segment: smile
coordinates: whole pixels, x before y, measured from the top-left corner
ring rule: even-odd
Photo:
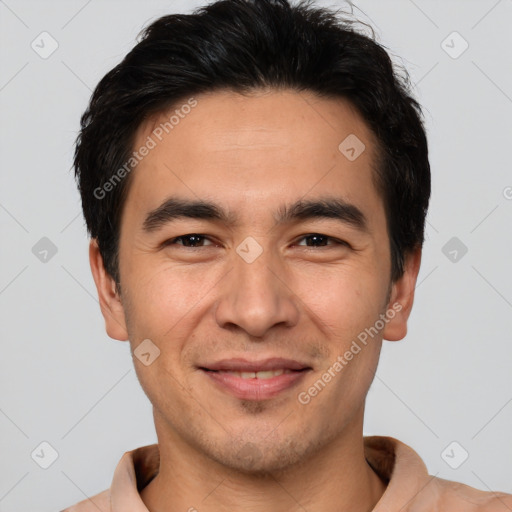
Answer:
[[[286,369],[279,369],[275,370],[252,372],[228,371],[219,370],[218,373],[227,373],[231,375],[234,375],[243,379],[264,379],[262,380],[270,379],[273,377],[279,376],[283,374],[287,374],[292,373],[292,370]]]
[[[253,372],[255,371],[212,370],[201,368],[201,370],[214,386],[215,388],[223,393],[228,394],[238,399],[259,401],[268,400],[286,392],[295,387],[302,381],[311,368],[305,368],[300,370],[282,369],[268,370]]]

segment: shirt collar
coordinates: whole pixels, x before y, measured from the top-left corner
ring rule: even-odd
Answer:
[[[372,512],[388,512],[395,511],[404,507],[426,486],[433,477],[429,476],[427,469],[419,455],[409,446],[392,437],[376,436],[365,436],[363,440],[366,460],[374,470],[387,484],[387,488]],[[149,512],[138,493],[158,474],[160,459],[158,444],[151,444],[125,453],[116,467],[110,489],[111,507],[112,512],[124,512],[128,509],[132,512]]]

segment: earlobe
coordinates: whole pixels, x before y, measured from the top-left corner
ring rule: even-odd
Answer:
[[[128,341],[128,336],[125,318],[124,309],[120,299],[114,279],[106,272],[101,254],[96,239],[91,239],[89,246],[89,258],[91,269],[97,290],[101,311],[105,321],[105,325],[107,333],[111,338],[121,341]]]
[[[421,261],[421,247],[418,248],[408,253],[405,258],[404,271],[403,275],[393,283],[390,296],[390,300],[387,307],[387,316],[389,320],[383,331],[383,339],[390,341],[398,341],[404,338],[407,333],[407,322],[412,309],[415,289]]]

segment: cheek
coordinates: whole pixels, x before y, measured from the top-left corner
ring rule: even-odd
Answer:
[[[137,272],[129,273],[130,289],[128,310],[126,310],[132,353],[143,340],[148,339],[158,347],[159,354],[152,363],[147,366],[134,355],[134,363],[139,382],[151,402],[159,408],[165,408],[173,414],[178,412],[184,406],[178,398],[182,393],[187,381],[186,368],[181,364],[182,352],[194,329],[196,318],[201,307],[201,300],[212,285],[200,275],[193,275],[190,266],[187,271],[167,266],[145,265],[140,261]],[[175,397],[170,402],[169,396]]]
[[[367,327],[375,322],[385,301],[386,290],[383,282],[370,272],[365,272],[360,268],[355,268],[349,265],[335,267],[303,269],[295,281],[297,293],[301,300],[312,314],[314,320],[318,322],[328,338],[335,336],[345,343],[350,343],[352,337],[356,336]]]
[[[136,330],[138,335],[162,340],[171,335],[171,331],[182,330],[196,316],[206,302],[205,299],[222,277],[217,270],[213,271],[197,265],[183,266],[171,265],[165,262],[151,262],[149,257],[142,261],[135,261],[127,273],[127,281],[130,285],[130,324]]]

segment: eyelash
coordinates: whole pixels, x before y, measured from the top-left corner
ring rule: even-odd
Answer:
[[[195,237],[212,241],[205,235],[194,233],[189,233],[191,234],[182,235],[168,240],[164,242],[163,246],[181,245],[185,248],[190,249],[196,249],[201,247],[191,247],[175,243],[179,240],[182,240],[191,237]],[[320,237],[334,242],[331,246],[335,245],[339,245],[343,246],[350,247],[350,244],[342,240],[337,239],[320,233],[309,233],[311,234],[303,235],[299,240],[301,241],[307,238],[314,237]],[[303,247],[312,248],[325,247],[329,247],[329,245],[323,245],[321,246],[300,246]]]

